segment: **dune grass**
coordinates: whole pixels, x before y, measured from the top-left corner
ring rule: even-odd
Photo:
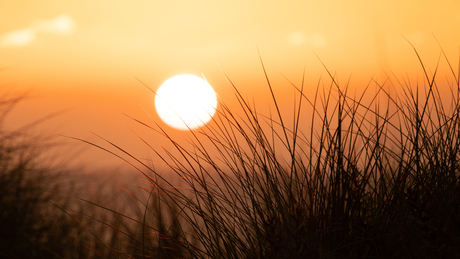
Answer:
[[[274,107],[273,114],[263,115],[257,112],[256,106],[244,99],[237,87],[227,78],[240,105],[238,113],[221,103],[212,123],[197,131],[191,131],[191,148],[174,140],[152,118],[153,126],[135,119],[139,123],[171,141],[176,150],[159,150],[144,141],[183,183],[173,184],[154,168],[110,141],[107,142],[121,154],[91,143],[125,160],[144,175],[145,191],[149,195],[146,202],[133,195],[146,208],[141,217],[129,220],[138,222],[141,227],[140,233],[130,236],[132,245],[139,249],[133,257],[152,258],[456,258],[460,255],[460,200],[459,172],[460,124],[460,94],[459,73],[456,74],[443,51],[443,57],[451,71],[452,79],[450,85],[437,85],[438,64],[430,76],[419,57],[425,81],[414,86],[407,80],[399,80],[394,76],[381,83],[371,80],[361,95],[349,94],[349,85],[342,86],[327,69],[329,78],[319,80],[315,96],[304,96],[304,84],[296,85],[286,80],[299,94],[289,126],[271,86],[269,77],[263,68]],[[440,95],[440,88],[449,88],[452,94],[450,99]],[[304,107],[311,109],[309,114],[302,113]],[[113,256],[127,255],[120,251]],[[109,210],[101,204],[93,205]]]
[[[74,199],[74,195],[93,198],[97,196],[108,196],[112,199],[118,197],[112,193],[102,191],[102,185],[96,177],[86,174],[80,168],[70,168],[58,161],[44,161],[41,153],[57,145],[56,139],[51,136],[43,134],[39,135],[33,132],[36,125],[53,116],[51,115],[28,124],[18,129],[10,130],[4,128],[3,121],[20,102],[27,101],[28,94],[19,94],[5,91],[0,98],[0,162],[0,258],[10,259],[37,258],[108,258],[111,252],[107,250],[106,246],[116,247],[119,241],[112,238],[117,236],[105,229],[107,222],[120,229],[125,225],[117,222],[117,218],[110,213],[96,210],[85,202]],[[95,219],[105,219],[104,225]],[[102,197],[105,202],[108,197]],[[102,183],[107,186],[108,181]],[[126,208],[133,210],[130,206]]]
[[[79,227],[66,217],[55,215],[50,203],[55,193],[60,189],[56,181],[58,172],[51,172],[50,168],[40,165],[36,158],[40,150],[44,148],[49,144],[46,138],[33,136],[27,132],[27,128],[34,125],[28,125],[20,130],[9,131],[2,128],[0,132],[0,258],[53,258],[57,254],[64,254],[65,249],[70,249],[74,244],[74,240],[69,235],[73,231],[80,232]],[[0,119],[1,123],[17,103],[23,100],[26,96],[13,96],[6,94],[1,97],[0,104],[1,115]]]
[[[413,86],[409,80],[389,76],[384,82],[370,81],[361,94],[351,93],[349,84],[342,85],[327,69],[328,77],[318,80],[315,95],[307,96],[304,83],[297,85],[286,79],[286,84],[297,90],[292,117],[286,118],[273,90],[269,76],[261,63],[272,98],[272,114],[260,114],[255,105],[245,99],[231,80],[227,78],[239,103],[238,112],[221,102],[213,122],[196,131],[190,131],[191,140],[185,144],[175,140],[153,120],[149,124],[133,118],[135,122],[151,129],[153,133],[170,141],[175,150],[159,149],[140,137],[151,149],[156,159],[169,166],[168,172],[163,172],[108,140],[109,148],[82,140],[123,159],[142,174],[138,190],[124,189],[121,195],[107,194],[118,206],[114,207],[90,198],[62,199],[61,180],[34,178],[47,170],[35,166],[32,153],[22,152],[18,140],[8,141],[8,135],[2,135],[0,155],[0,200],[3,208],[1,216],[0,256],[7,258],[294,258],[460,258],[460,188],[459,184],[460,156],[460,92],[459,73],[454,71],[446,55],[442,53],[452,75],[450,85],[437,84],[438,64],[430,75],[419,57],[424,81]],[[450,98],[439,93],[447,88],[452,93]]]

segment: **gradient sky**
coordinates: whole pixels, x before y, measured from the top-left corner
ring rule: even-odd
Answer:
[[[406,39],[412,43],[429,69],[434,69],[440,52],[436,38],[453,64],[458,64],[460,37],[460,4],[458,0],[423,1],[417,0],[378,0],[374,1],[342,0],[308,1],[246,0],[157,1],[83,0],[75,1],[41,0],[0,1],[0,83],[2,90],[17,93],[28,91],[32,98],[21,103],[6,121],[5,126],[14,129],[54,112],[67,109],[71,110],[40,125],[40,129],[53,134],[61,134],[85,139],[100,144],[104,143],[89,132],[94,132],[124,147],[138,156],[147,156],[148,151],[130,129],[137,125],[123,113],[147,122],[148,118],[139,103],[157,120],[152,94],[137,78],[155,90],[170,77],[183,73],[205,76],[222,100],[231,103],[231,89],[224,76],[224,71],[246,96],[255,96],[255,101],[263,103],[268,93],[258,54],[258,48],[279,99],[292,101],[294,91],[280,74],[299,84],[305,67],[307,91],[314,89],[319,78],[326,73],[319,59],[345,83],[351,75],[353,86],[363,87],[373,76],[378,79],[391,72],[398,76],[422,77],[420,65],[412,48]],[[84,161],[113,162],[109,156],[86,151],[78,156]],[[183,133],[168,127],[173,136],[186,137]],[[152,133],[136,128],[139,135]],[[73,154],[78,147],[65,154]]]

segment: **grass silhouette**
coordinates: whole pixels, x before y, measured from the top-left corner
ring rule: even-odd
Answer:
[[[68,216],[80,232],[73,236],[85,242],[84,249],[74,248],[82,254],[68,257],[137,258],[460,258],[460,250],[456,244],[460,243],[460,188],[459,184],[460,156],[460,79],[442,50],[443,57],[451,71],[452,79],[449,85],[441,86],[437,83],[438,64],[430,75],[416,51],[425,77],[423,83],[414,86],[407,80],[399,80],[394,76],[381,83],[371,80],[361,95],[349,94],[349,85],[342,86],[327,69],[329,78],[319,80],[314,97],[305,96],[304,83],[297,85],[286,81],[299,92],[291,120],[284,116],[264,67],[264,71],[275,114],[264,115],[257,112],[256,106],[247,101],[227,76],[239,103],[238,112],[222,103],[214,116],[214,122],[189,133],[192,138],[186,145],[175,140],[152,119],[153,126],[133,118],[137,122],[170,141],[175,150],[156,149],[140,136],[139,137],[179,180],[165,177],[152,166],[107,139],[108,147],[81,140],[123,159],[143,175],[139,190],[125,190],[125,195],[131,199],[121,211],[90,199],[80,198],[82,211],[63,209],[59,215]],[[441,87],[450,88],[451,99],[440,94]],[[63,227],[69,224],[65,219],[59,219]],[[63,246],[73,252],[73,245]],[[26,208],[20,215],[33,209]],[[5,204],[23,204],[16,201]]]
[[[81,232],[79,226],[65,216],[58,216],[49,202],[55,197],[55,193],[62,191],[57,180],[59,174],[57,170],[41,166],[37,159],[40,150],[46,147],[48,140],[44,137],[33,136],[27,133],[27,128],[32,127],[33,123],[17,131],[9,131],[2,129],[0,135],[0,258],[52,258],[59,254],[65,255],[65,249],[71,249],[75,247],[75,240],[72,235]],[[6,93],[1,99],[0,105],[1,113],[1,123],[8,114],[25,96],[12,97]]]
[[[106,246],[115,247],[119,241],[112,238],[118,236],[104,228],[108,222],[119,229],[123,229],[123,223],[118,222],[114,215],[96,210],[86,202],[79,202],[72,195],[95,197],[99,196],[109,196],[116,199],[116,194],[101,191],[103,186],[89,184],[101,180],[86,174],[81,169],[69,168],[52,160],[50,164],[44,162],[40,153],[54,147],[56,143],[54,138],[44,135],[37,135],[30,131],[39,123],[55,115],[51,115],[13,131],[1,128],[0,133],[0,258],[48,258],[108,258],[112,252]],[[17,95],[11,93],[3,95],[0,99],[0,125],[17,104],[27,98],[27,94]],[[103,219],[107,221],[103,223],[97,220]],[[103,181],[105,186],[110,181]],[[109,200],[104,197],[104,201]]]
[[[460,124],[459,79],[443,51],[454,80],[450,83],[451,99],[442,98],[436,76],[438,65],[430,76],[419,56],[425,79],[423,85],[412,86],[409,82],[389,78],[381,84],[372,80],[360,96],[348,94],[348,85],[342,86],[328,70],[329,81],[320,79],[314,98],[304,95],[304,84],[298,86],[288,81],[300,94],[295,107],[292,126],[286,124],[264,67],[264,71],[275,109],[274,115],[263,116],[246,100],[228,77],[242,112],[236,113],[222,102],[214,118],[215,123],[206,125],[200,131],[191,131],[191,149],[173,140],[152,118],[155,126],[133,119],[169,140],[176,150],[151,150],[183,181],[182,185],[173,184],[152,167],[110,141],[106,141],[121,154],[91,143],[125,160],[144,175],[149,199],[143,215],[136,220],[142,223],[142,237],[131,236],[138,248],[138,257],[176,258],[460,258],[460,249],[455,245],[460,242],[459,130]],[[301,113],[303,106],[309,106],[312,112],[306,116]],[[375,86],[376,92],[369,97],[371,85]],[[392,88],[397,88],[398,94],[390,94]],[[150,147],[150,143],[139,137]]]

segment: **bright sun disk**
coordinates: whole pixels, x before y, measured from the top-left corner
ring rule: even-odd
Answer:
[[[171,127],[182,130],[195,129],[202,126],[211,120],[215,112],[217,105],[217,99],[216,94],[212,87],[204,80],[199,77],[193,75],[182,74],[173,77],[164,82],[157,91],[155,99],[155,105],[157,112],[162,120]]]

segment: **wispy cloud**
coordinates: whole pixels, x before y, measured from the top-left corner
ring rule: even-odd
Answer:
[[[0,39],[0,44],[3,46],[21,46],[26,45],[30,43],[35,39],[36,35],[35,36],[35,31],[30,29],[20,29],[22,30],[17,30],[3,35]]]
[[[291,33],[287,36],[287,40],[289,44],[294,45],[298,45],[309,44],[316,47],[321,47],[325,45],[326,41],[323,35],[319,34],[307,34],[301,31],[296,31]]]
[[[306,37],[305,33],[304,33],[300,31],[295,31],[297,32],[292,32],[292,33],[288,35],[288,42],[293,45],[299,45],[303,44],[307,41],[307,37]]]
[[[28,28],[24,28],[0,35],[0,46],[23,46],[27,45],[31,43],[36,39],[37,35],[41,33],[56,34],[67,35],[73,33],[76,29],[75,23],[71,17],[64,14],[59,16],[52,19],[44,20],[37,20],[31,23],[31,24]]]
[[[32,27],[35,28],[36,31],[41,32],[47,33],[64,34],[69,34],[73,33],[76,28],[75,24],[73,20],[70,16],[66,15],[62,15],[53,19],[45,20],[38,20],[32,23]]]

